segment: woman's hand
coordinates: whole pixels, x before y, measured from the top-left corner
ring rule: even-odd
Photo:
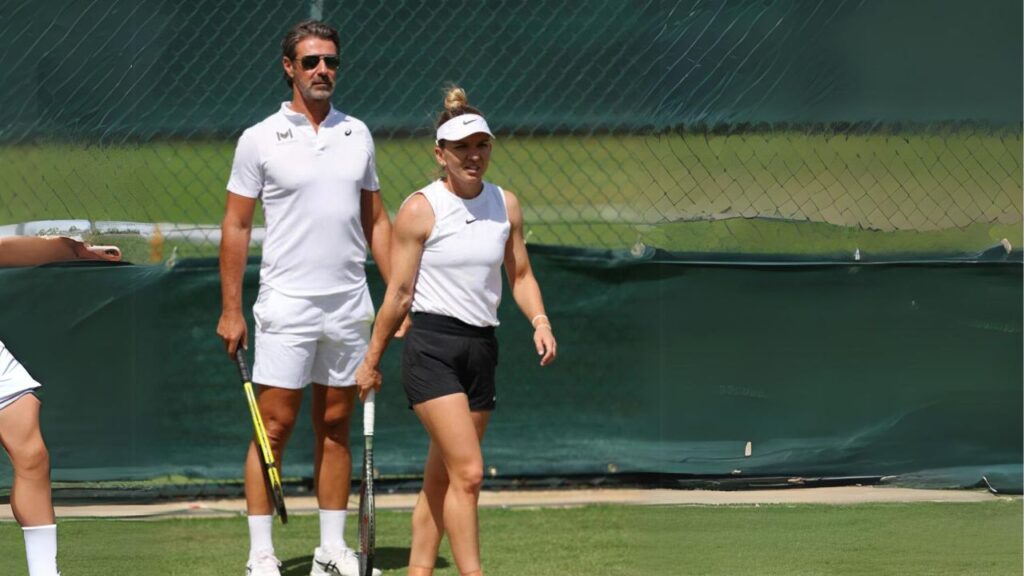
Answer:
[[[382,384],[382,375],[378,367],[372,366],[364,360],[360,365],[355,374],[355,379],[361,401],[365,402],[366,398],[370,391],[379,391]]]
[[[534,339],[538,355],[541,356],[540,365],[545,366],[554,361],[557,355],[557,344],[550,324],[542,323],[535,328]]]

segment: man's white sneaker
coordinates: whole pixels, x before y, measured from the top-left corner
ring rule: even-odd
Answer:
[[[246,569],[246,576],[281,576],[279,568],[281,564],[273,554],[268,552],[258,552],[250,556]]]
[[[311,576],[360,576],[358,556],[351,549],[337,550],[327,550],[317,547],[314,552]],[[380,576],[382,572],[374,567],[372,576]]]

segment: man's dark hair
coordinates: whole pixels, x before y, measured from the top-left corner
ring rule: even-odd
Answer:
[[[306,20],[297,24],[287,31],[281,43],[283,57],[294,60],[296,56],[296,45],[306,38],[311,37],[319,38],[333,42],[336,50],[340,50],[339,34],[336,29],[321,21],[315,20]],[[284,72],[285,82],[292,88],[292,79]]]

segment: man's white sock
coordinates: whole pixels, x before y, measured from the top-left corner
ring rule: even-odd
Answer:
[[[57,539],[56,524],[39,526],[23,527],[23,532],[27,556],[29,576],[58,576],[56,557],[57,553]]]
[[[344,540],[344,532],[347,510],[329,510],[319,509],[320,531],[320,545],[321,549],[338,551],[343,550],[347,547]]]
[[[248,522],[250,538],[250,557],[254,556],[257,552],[264,551],[270,554],[274,554],[274,549],[272,541],[272,527],[273,515],[249,515]]]

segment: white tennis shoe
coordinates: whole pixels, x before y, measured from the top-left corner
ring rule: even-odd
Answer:
[[[317,547],[314,552],[311,576],[359,576],[359,563],[357,554],[350,549],[339,550],[327,550]],[[374,567],[372,576],[380,576],[382,572]]]
[[[263,551],[251,555],[246,567],[246,576],[281,576],[279,569],[281,565],[280,561],[271,553]]]

